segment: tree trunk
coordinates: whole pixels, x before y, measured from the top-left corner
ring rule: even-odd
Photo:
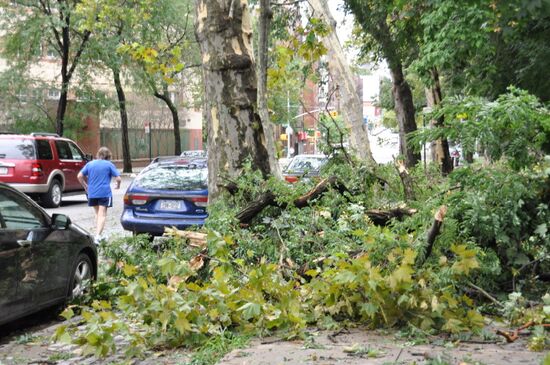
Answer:
[[[340,111],[346,124],[350,127],[350,143],[354,152],[360,159],[364,160],[373,165],[375,164],[370,147],[366,126],[363,120],[363,104],[357,91],[357,86],[354,75],[350,68],[339,40],[336,31],[335,21],[331,13],[326,0],[309,0],[311,5],[320,18],[324,19],[328,25],[330,30],[330,34],[324,38],[324,43],[328,50],[327,57],[330,75],[338,87],[340,94]]]
[[[59,136],[63,136],[64,132],[64,120],[66,112],[68,99],[68,91],[69,81],[64,77],[63,70],[62,73],[62,87],[60,91],[60,96],[57,109],[56,116],[56,132]]]
[[[64,120],[67,107],[68,89],[70,80],[68,64],[69,64],[70,50],[70,28],[69,30],[70,18],[67,14],[64,17],[62,13],[65,23],[61,30],[61,76],[62,82],[56,115],[56,131],[59,136],[63,136],[64,130]]]
[[[257,68],[258,74],[258,90],[257,94],[258,102],[258,110],[266,136],[266,144],[269,152],[269,161],[271,173],[276,176],[281,177],[281,172],[279,164],[276,158],[275,131],[274,127],[270,120],[267,102],[267,78],[268,56],[269,31],[272,17],[271,4],[271,0],[260,0],[260,15],[258,27],[259,28],[258,41],[258,64]]]
[[[68,94],[70,81],[82,54],[88,43],[91,33],[89,30],[83,30],[80,45],[76,48],[76,52],[71,49],[71,6],[67,4],[62,5],[60,0],[59,16],[62,21],[60,32],[56,27],[57,23],[51,22],[51,28],[55,35],[57,43],[60,47],[61,69],[61,77],[62,81],[58,106],[56,113],[56,131],[58,135],[63,136],[64,132],[64,120],[67,108],[68,100]],[[52,16],[51,11],[48,7],[43,7],[42,10],[46,16]],[[72,55],[72,62],[69,67],[69,62]]]
[[[117,92],[118,101],[121,120],[122,142],[123,166],[123,172],[129,173],[132,172],[132,165],[129,146],[128,129],[128,118],[126,108],[126,101],[120,78],[120,70],[113,68],[112,70],[113,74],[115,87]]]
[[[205,88],[204,118],[207,122],[208,140],[209,199],[216,200],[220,193],[221,177],[233,179],[240,175],[246,161],[249,160],[253,169],[258,170],[266,177],[271,173],[266,137],[257,109],[257,82],[251,42],[252,32],[247,0],[195,0],[196,8],[196,36],[201,48]]]
[[[431,146],[432,148],[432,158],[440,167],[442,175],[445,176],[449,174],[453,169],[452,161],[449,150],[448,140],[444,137],[433,142]],[[428,108],[429,107],[433,108],[442,103],[442,95],[439,77],[437,69],[433,68],[430,72],[433,85],[425,90]],[[436,120],[431,120],[430,124],[432,128],[443,128],[444,116]]]
[[[179,114],[177,108],[170,98],[167,85],[166,83],[163,83],[163,92],[162,94],[157,91],[154,92],[154,96],[161,100],[166,104],[169,109],[171,113],[173,122],[174,144],[174,155],[179,156],[181,153],[181,144],[180,127]]]
[[[392,89],[395,105],[395,110],[399,128],[399,142],[400,152],[405,158],[405,164],[407,168],[415,167],[421,158],[419,152],[414,152],[407,140],[407,135],[412,132],[416,131],[415,112],[412,95],[410,88],[404,77],[401,62],[389,62],[389,66],[393,84]]]

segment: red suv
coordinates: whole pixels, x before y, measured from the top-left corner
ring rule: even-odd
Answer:
[[[4,182],[33,197],[38,198],[43,206],[52,208],[59,207],[63,194],[72,193],[83,193],[83,188],[77,179],[77,174],[91,158],[91,155],[85,155],[75,142],[51,133],[32,133],[28,135],[9,133],[0,133],[0,182]]]

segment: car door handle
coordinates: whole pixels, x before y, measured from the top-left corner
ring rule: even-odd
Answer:
[[[32,243],[31,241],[27,240],[17,240],[17,244],[18,242],[19,246],[24,247],[30,247]]]

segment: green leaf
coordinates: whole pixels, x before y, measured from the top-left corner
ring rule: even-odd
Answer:
[[[261,305],[257,303],[255,303],[249,302],[237,309],[237,311],[242,311],[244,319],[248,320],[259,316],[261,312]]]
[[[73,318],[74,314],[74,312],[71,307],[68,307],[59,315],[67,320]]]
[[[352,272],[348,270],[344,270],[337,273],[334,278],[334,281],[339,284],[346,284],[353,283],[356,279],[356,275]]]
[[[534,232],[537,234],[542,238],[546,237],[547,231],[547,224],[545,223],[541,223],[543,224],[538,225]]]
[[[178,315],[174,325],[177,330],[182,334],[183,334],[192,330],[192,328],[187,318],[187,314],[182,312],[181,311]]]
[[[123,267],[123,272],[125,276],[130,277],[131,277],[137,274],[138,271],[136,266],[135,266],[125,263]]]

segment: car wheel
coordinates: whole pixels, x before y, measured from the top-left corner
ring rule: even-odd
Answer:
[[[93,268],[92,263],[88,255],[84,254],[80,254],[75,262],[72,272],[69,289],[68,298],[71,301],[84,295],[90,287],[92,279],[94,278],[93,272]]]
[[[59,180],[53,180],[47,193],[43,194],[42,199],[41,199],[44,206],[48,208],[57,208],[61,204],[62,198],[62,188],[61,184]]]

